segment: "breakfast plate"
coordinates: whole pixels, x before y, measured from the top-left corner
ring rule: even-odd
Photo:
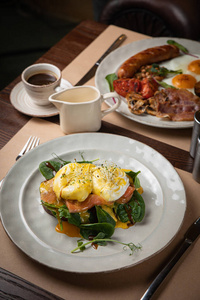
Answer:
[[[123,62],[130,57],[145,49],[166,44],[167,44],[167,40],[172,39],[172,38],[150,38],[133,42],[127,45],[121,47],[115,50],[111,53],[102,61],[97,70],[95,76],[95,84],[102,94],[109,92],[109,87],[107,82],[105,78],[108,74],[115,73]],[[147,114],[139,115],[132,114],[129,110],[124,98],[120,97],[122,98],[121,104],[117,110],[117,112],[127,118],[139,123],[150,126],[164,128],[188,128],[193,127],[193,121],[182,121],[178,122],[172,121],[162,118],[158,118]],[[191,53],[200,55],[200,42],[179,38],[173,38],[177,42],[185,46],[189,51]],[[113,106],[113,99],[109,98],[106,102],[109,106]],[[165,66],[164,61],[161,66]]]
[[[1,220],[5,230],[13,242],[28,256],[44,265],[57,269],[70,272],[85,273],[106,272],[129,267],[140,263],[154,255],[168,245],[174,237],[182,224],[186,208],[186,197],[183,184],[179,176],[173,167],[162,155],[143,143],[126,137],[102,133],[85,133],[81,134],[74,134],[55,139],[43,144],[32,150],[19,160],[15,164],[6,176],[1,190],[0,201]],[[106,247],[100,246],[96,249],[90,247],[82,252],[70,253],[77,245],[77,238],[72,238],[55,231],[57,220],[45,212],[40,203],[39,187],[44,178],[38,170],[38,166],[42,161],[52,159],[56,155],[65,160],[75,161],[74,159],[80,160],[83,154],[85,160],[92,160],[97,159],[111,161],[121,167],[135,171],[140,171],[139,178],[144,191],[143,198],[146,204],[146,211],[143,221],[127,229],[117,228],[111,238],[126,243],[132,242],[136,245],[140,244],[143,248],[130,255],[130,250],[117,243],[108,243]]]
[[[10,96],[11,104],[19,111],[27,115],[34,117],[49,117],[53,116],[58,115],[59,111],[58,110],[54,105],[50,103],[49,105],[44,106],[40,106],[33,103],[31,99],[24,89],[23,83],[21,80],[12,90]],[[72,86],[67,80],[63,79],[61,79],[61,87],[64,88],[68,88]]]

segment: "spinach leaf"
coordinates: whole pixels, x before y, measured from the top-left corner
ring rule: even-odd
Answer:
[[[61,206],[58,210],[59,214],[59,216],[60,220],[62,218],[66,218],[69,223],[74,225],[78,227],[79,227],[81,223],[81,219],[79,213],[70,213],[66,205]]]
[[[109,215],[111,214],[109,214],[99,206],[96,206],[96,211],[97,215],[98,223],[108,223],[114,226],[115,228],[116,223],[114,219]]]
[[[130,205],[132,208],[132,212],[131,213],[132,217],[135,222],[141,222],[143,220],[145,213],[145,203],[142,196],[140,194],[137,190],[135,190],[132,197],[133,200],[131,201],[134,201],[133,208],[132,205],[132,203],[130,203]]]
[[[48,180],[52,179],[55,175],[56,172],[58,172],[62,165],[61,163],[56,161],[50,160],[49,161],[45,161],[41,162],[39,166],[39,170],[44,177]]]
[[[118,218],[121,222],[125,223],[129,221],[129,218],[128,213],[127,213],[125,204],[118,204],[116,209],[116,213],[118,217]]]
[[[91,237],[96,237],[99,233],[103,233],[105,238],[109,238],[113,235],[115,228],[112,224],[106,223],[96,223],[92,224],[84,224],[80,225],[80,233],[83,238],[90,241]]]
[[[140,172],[141,171],[136,172],[130,171],[129,171],[125,172],[125,173],[132,178],[134,185],[136,189],[140,187],[140,182],[138,177],[137,176]]]
[[[113,92],[114,91],[113,82],[113,81],[118,79],[117,75],[114,73],[110,73],[112,74],[108,74],[105,78],[107,80],[109,87],[110,91]]]
[[[115,207],[116,213],[120,221],[125,223],[126,222],[130,221],[131,223],[140,222],[141,222],[144,217],[145,213],[145,204],[143,199],[141,195],[135,190],[131,199],[128,203],[124,204],[116,204],[116,209]]]
[[[96,238],[98,235],[98,238],[102,239],[111,237],[114,232],[116,223],[112,217],[104,210],[99,206],[95,206],[96,211],[97,223],[85,224],[80,225],[80,233],[83,238],[88,240],[92,238]],[[106,243],[101,241],[100,245],[106,245]]]

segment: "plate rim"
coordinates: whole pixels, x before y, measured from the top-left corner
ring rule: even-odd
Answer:
[[[136,263],[137,264],[142,262],[157,254],[159,252],[163,250],[175,237],[180,229],[184,219],[187,204],[185,190],[181,179],[177,172],[170,162],[163,156],[158,152],[149,146],[146,145],[140,142],[127,137],[115,135],[116,134],[104,133],[92,133],[93,138],[95,135],[100,136],[107,136],[117,138],[122,138],[127,140],[132,140],[139,144],[145,145],[145,147],[147,147],[160,155],[165,161],[169,163],[173,170],[177,175],[181,183],[182,183],[185,202],[185,209],[180,223],[177,229],[175,234],[171,237],[167,244],[166,244],[157,251],[151,255]],[[42,144],[38,147],[32,150],[25,156],[20,159],[11,169],[8,173],[5,179],[5,183],[9,176],[13,171],[14,168],[15,170],[20,163],[21,165],[24,159],[24,163],[28,158],[30,156],[37,151],[41,152],[43,148],[47,148],[52,142],[63,141],[67,138],[73,139],[74,136],[78,137],[81,136],[91,136],[91,134],[90,134],[84,133],[86,134],[78,134],[68,135],[70,136],[59,137],[55,139]],[[69,272],[82,273],[94,273],[107,272],[114,271],[134,266],[136,264],[127,265],[122,267],[109,269],[110,270],[89,270],[91,271],[86,270],[84,271],[70,270],[59,268],[55,266],[50,266],[45,263],[44,262],[33,257],[24,251],[23,246],[22,248],[15,242],[10,234],[10,232],[8,232],[4,222],[4,220],[1,215],[1,217],[3,226],[11,240],[25,253],[30,257],[40,263],[52,268]],[[3,182],[2,190],[0,191],[4,190],[4,184]],[[2,206],[2,202],[0,200],[0,206]],[[2,197],[2,193],[0,193],[1,198]],[[128,255],[127,252],[126,255]]]
[[[104,59],[100,64],[97,69],[95,75],[95,86],[99,89],[101,93],[109,92],[107,85],[105,90],[101,88],[101,79],[99,79],[99,75],[104,65],[108,66],[110,65],[110,61],[112,57],[117,56],[115,60],[120,63],[117,63],[118,67],[128,58],[133,55],[139,52],[139,50],[133,51],[132,55],[128,55],[119,62],[119,58],[118,55],[122,53],[126,50],[131,47],[131,49],[137,46],[137,45],[141,46],[145,49],[155,46],[154,43],[158,44],[163,45],[163,43],[170,39],[177,40],[180,44],[185,42],[189,51],[191,46],[192,45],[199,46],[199,54],[200,52],[200,47],[199,42],[183,38],[173,37],[152,37],[139,40],[131,42],[116,49],[109,54]],[[128,110],[127,113],[120,110],[120,106],[116,111],[123,116],[127,118],[140,124],[152,127],[168,129],[180,129],[189,128],[193,127],[194,121],[184,121],[180,122],[170,121],[161,121],[161,125],[159,122],[154,122],[154,116],[148,116],[152,122],[146,122],[136,116],[138,115],[131,114]],[[108,106],[111,106],[109,99],[105,101]],[[144,47],[145,43],[152,44]],[[117,66],[113,71],[114,72],[117,70]]]

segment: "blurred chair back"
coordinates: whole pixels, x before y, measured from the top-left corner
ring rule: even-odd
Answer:
[[[144,34],[154,37],[177,37],[186,38],[194,40],[200,40],[200,0],[110,0],[104,7],[100,16],[99,21],[106,24],[111,24],[132,30]]]

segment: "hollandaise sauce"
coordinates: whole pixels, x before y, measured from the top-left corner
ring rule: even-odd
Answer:
[[[65,234],[70,237],[79,237],[77,238],[81,237],[80,233],[80,229],[76,226],[72,224],[68,223],[68,221],[62,221],[62,223],[63,229],[61,230],[59,222],[57,225],[55,229],[58,233],[62,233]]]

